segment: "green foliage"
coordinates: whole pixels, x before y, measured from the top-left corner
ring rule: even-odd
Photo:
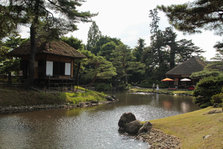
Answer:
[[[221,61],[217,61],[219,62],[212,62],[206,66],[205,66],[204,70],[197,72],[191,73],[193,74],[189,77],[196,79],[200,79],[206,77],[213,76],[217,77],[218,76],[223,75],[223,62]]]
[[[93,49],[93,53],[97,55],[99,52],[104,51],[102,49],[103,45],[109,43],[109,42],[113,42],[116,44],[114,45],[119,45],[123,43],[118,39],[117,38],[113,38],[106,36],[102,36],[97,42],[95,48]],[[105,48],[104,50],[106,50]]]
[[[100,91],[108,91],[112,90],[112,84],[106,83],[96,83],[95,86],[95,90]]]
[[[138,44],[136,48],[134,49],[133,54],[136,58],[136,61],[141,62],[142,62],[142,55],[145,49],[145,40],[140,38],[138,41]]]
[[[15,33],[16,31],[17,25],[16,25],[19,20],[19,15],[20,17],[21,13],[19,13],[16,15],[11,15],[11,13],[12,13],[10,8],[8,7],[2,6],[0,2],[0,23],[1,21],[0,28],[0,40],[1,40],[5,37],[9,36],[11,33]]]
[[[177,29],[184,32],[193,33],[200,33],[202,28],[203,29],[210,30],[214,30],[216,34],[222,35],[223,33],[222,13],[223,1],[221,0],[210,0],[212,1],[206,0],[194,0],[194,2],[190,2],[183,4],[179,5],[163,6],[158,6],[159,9],[166,13],[167,17],[169,18],[169,22]],[[218,42],[215,46],[215,48],[220,49],[222,49],[223,45],[223,43],[222,42]]]
[[[200,79],[206,77],[215,76],[219,76],[220,74],[220,72],[218,71],[214,71],[205,70],[201,71],[192,73],[192,75],[190,77],[194,79],[197,79],[195,78]]]
[[[102,36],[97,42],[95,48],[93,49],[94,53],[97,53],[97,56],[88,51],[84,50],[81,50],[83,54],[87,55],[88,59],[84,60],[81,75],[82,81],[86,83],[92,84],[93,82],[97,82],[95,85],[96,88],[102,89],[101,85],[102,86],[105,86],[104,91],[112,87],[110,86],[121,89],[125,89],[128,85],[128,83],[142,81],[145,70],[144,68],[145,66],[142,62],[137,62],[135,57],[134,57],[131,49],[122,43],[119,39],[107,37],[108,36]],[[102,80],[106,84],[101,84]]]
[[[102,56],[106,58],[106,60],[110,60],[111,62],[111,60],[114,55],[111,54],[115,51],[116,46],[119,46],[114,43],[116,42],[111,41],[109,42],[108,42],[102,45],[101,49],[98,53],[98,55]]]
[[[72,92],[67,92],[65,93],[66,97],[66,100],[69,102],[73,102],[71,103],[77,104],[81,102],[99,101],[104,101],[106,96],[104,93],[102,93],[90,90],[85,89],[84,91]]]
[[[223,87],[221,90],[221,93],[217,94],[212,96],[211,101],[212,105],[214,105],[214,107],[222,107],[223,109]]]
[[[197,32],[201,32],[199,29],[205,28],[204,29],[214,30],[218,33],[222,33],[222,26],[223,28],[222,21],[222,16],[220,15],[214,15],[217,14],[221,14],[222,12],[223,1],[221,0],[211,0],[213,1],[205,0],[196,0],[193,2],[187,3],[179,5],[163,6],[159,6],[158,8],[164,12],[165,12],[170,21],[170,23],[174,25],[177,29],[187,32],[192,33]]]
[[[102,36],[101,31],[100,31],[98,26],[97,26],[96,22],[93,21],[91,26],[88,32],[87,47],[86,45],[87,49],[88,50],[94,53],[95,54],[96,54],[94,49],[95,49],[97,43]]]
[[[214,107],[219,107],[223,106],[223,93],[219,93],[219,94],[214,95],[211,97],[211,101],[212,105],[216,106]]]
[[[211,98],[212,96],[220,93],[223,86],[223,76],[215,77],[211,76],[213,77],[209,77],[201,79],[197,84],[194,91],[194,96],[196,97],[194,102],[203,107],[206,105],[211,105]]]
[[[64,34],[70,31],[76,30],[78,28],[77,27],[76,23],[81,22],[87,22],[91,21],[90,18],[96,14],[92,14],[89,12],[80,12],[80,11],[76,9],[81,6],[83,1],[82,0],[70,1],[66,0],[62,1],[58,0],[52,1],[38,0],[40,1],[29,1],[23,0],[19,1],[15,0],[11,0],[10,3],[6,3],[2,2],[0,4],[1,8],[5,11],[2,11],[6,14],[5,19],[15,18],[17,18],[11,21],[17,28],[16,24],[32,24],[35,29],[37,29],[41,26],[35,26],[37,25],[41,22],[43,22],[45,31],[49,31],[56,28],[61,33],[59,34]],[[60,15],[53,15],[52,12],[56,12],[62,14]],[[48,10],[49,7],[51,11]]]
[[[84,45],[81,40],[78,39],[72,36],[70,37],[63,37],[65,36],[61,37],[61,40],[65,42],[75,49],[78,50],[79,49],[83,49],[84,47]]]
[[[128,82],[128,77],[129,75],[128,70],[130,67],[133,56],[130,49],[126,46],[122,44],[118,46],[117,46],[115,50],[114,50],[112,54],[113,58],[111,59],[114,66],[115,66],[118,76],[117,74],[116,81],[115,85],[120,85],[127,86]]]
[[[104,57],[100,56],[95,56],[94,54],[87,50],[81,50],[80,52],[87,56],[88,58],[84,60],[83,60],[82,64],[82,68],[80,73],[81,75],[82,80],[85,84],[88,83],[92,83],[97,80],[108,80],[112,78],[113,76],[117,75],[115,67],[113,66],[111,62],[107,61]]]
[[[217,44],[213,47],[215,47],[217,52],[215,57],[211,59],[213,59],[219,61],[223,61],[223,42],[217,42]]]
[[[196,56],[200,56],[200,54],[204,52],[203,50],[196,46],[194,44],[192,41],[193,40],[182,39],[178,41],[177,42],[177,48],[176,59],[176,63],[183,62],[187,60],[196,54]]]
[[[0,47],[0,74],[7,74],[11,75],[11,72],[18,72],[19,70],[20,59],[9,59],[7,55],[11,50],[19,46],[27,40],[25,39],[20,38],[22,37],[15,35],[11,35],[13,36],[8,37],[4,43],[1,44],[4,46]]]

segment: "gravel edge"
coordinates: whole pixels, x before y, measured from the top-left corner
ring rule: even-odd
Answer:
[[[174,136],[170,135],[167,134],[157,129],[152,128],[150,132],[146,133],[139,134],[136,138],[137,139],[141,140],[148,143],[149,144],[149,148],[152,149],[178,149],[182,148],[180,146],[180,139]]]

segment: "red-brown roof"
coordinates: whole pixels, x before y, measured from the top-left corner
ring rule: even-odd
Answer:
[[[61,56],[76,58],[85,58],[86,56],[82,54],[72,47],[66,43],[62,41],[58,40],[51,41],[45,42],[40,42],[38,39],[36,43],[37,49],[36,54],[51,54]],[[9,53],[9,55],[14,56],[20,57],[22,56],[29,55],[30,53],[31,46],[29,41],[27,41],[27,42],[23,44],[19,47],[14,49],[14,50]]]

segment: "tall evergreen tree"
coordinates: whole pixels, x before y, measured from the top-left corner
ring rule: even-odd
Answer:
[[[155,40],[153,39],[155,38],[157,33],[158,33],[159,29],[159,23],[160,19],[158,15],[158,10],[156,9],[152,9],[154,10],[150,10],[149,16],[152,20],[151,24],[150,25],[151,40]]]
[[[29,75],[28,86],[33,85],[34,75],[34,65],[36,50],[36,39],[38,35],[37,31],[40,25],[40,22],[44,22],[44,28],[46,32],[54,29],[54,32],[50,32],[53,33],[58,32],[58,35],[66,33],[70,31],[73,31],[77,29],[76,22],[89,22],[91,17],[94,16],[88,12],[81,12],[77,10],[77,7],[81,6],[83,0],[53,0],[55,1],[49,0],[11,0],[7,3],[1,2],[0,5],[1,8],[4,8],[9,11],[7,18],[14,16],[18,16],[16,21],[13,23],[18,24],[30,24],[30,42],[31,48],[29,62]]]
[[[149,15],[152,20],[151,24],[150,25],[150,31],[151,35],[150,40],[151,40],[150,45],[150,49],[153,54],[150,56],[154,56],[153,58],[156,66],[154,66],[158,72],[161,71],[157,74],[161,74],[164,75],[164,73],[163,72],[167,70],[167,65],[165,55],[165,47],[166,49],[165,38],[164,34],[159,28],[159,22],[160,18],[159,18],[157,9],[152,9],[154,10],[150,10],[150,15]],[[163,76],[158,75],[157,78],[158,79]]]
[[[131,51],[126,45],[122,44],[120,44],[120,45],[116,47],[112,54],[113,55],[112,62],[115,67],[116,67],[117,75],[118,73],[116,80],[118,81],[116,85],[120,85],[123,84],[125,89],[126,85],[127,87],[128,81],[128,71],[127,73],[129,65],[129,64],[132,59],[133,54],[132,56]]]
[[[102,36],[101,31],[100,31],[98,26],[97,26],[96,22],[93,21],[91,26],[88,32],[87,46],[87,50],[91,51],[95,54],[96,54],[96,50],[93,50],[96,48],[96,44]]]
[[[137,46],[134,50],[133,53],[136,58],[136,61],[141,62],[142,60],[142,55],[144,51],[145,47],[145,40],[140,38],[138,41],[138,45]]]
[[[175,68],[175,56],[178,51],[177,46],[176,38],[177,36],[175,32],[173,32],[173,29],[169,27],[167,27],[164,32],[164,36],[165,38],[164,40],[165,44],[169,50],[169,65],[171,70],[174,66]]]

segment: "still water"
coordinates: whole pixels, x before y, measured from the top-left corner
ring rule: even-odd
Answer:
[[[198,107],[192,103],[192,97],[174,96],[151,94],[143,95],[139,94],[121,93],[117,93],[116,96],[120,101],[116,103],[95,107],[78,109],[68,110],[60,110],[40,111],[6,115],[0,115],[0,149],[146,149],[149,145],[143,142],[135,140],[130,137],[124,136],[118,133],[118,121],[121,115],[125,112],[131,112],[135,114],[137,119],[142,121],[156,119],[188,112],[198,109]]]

